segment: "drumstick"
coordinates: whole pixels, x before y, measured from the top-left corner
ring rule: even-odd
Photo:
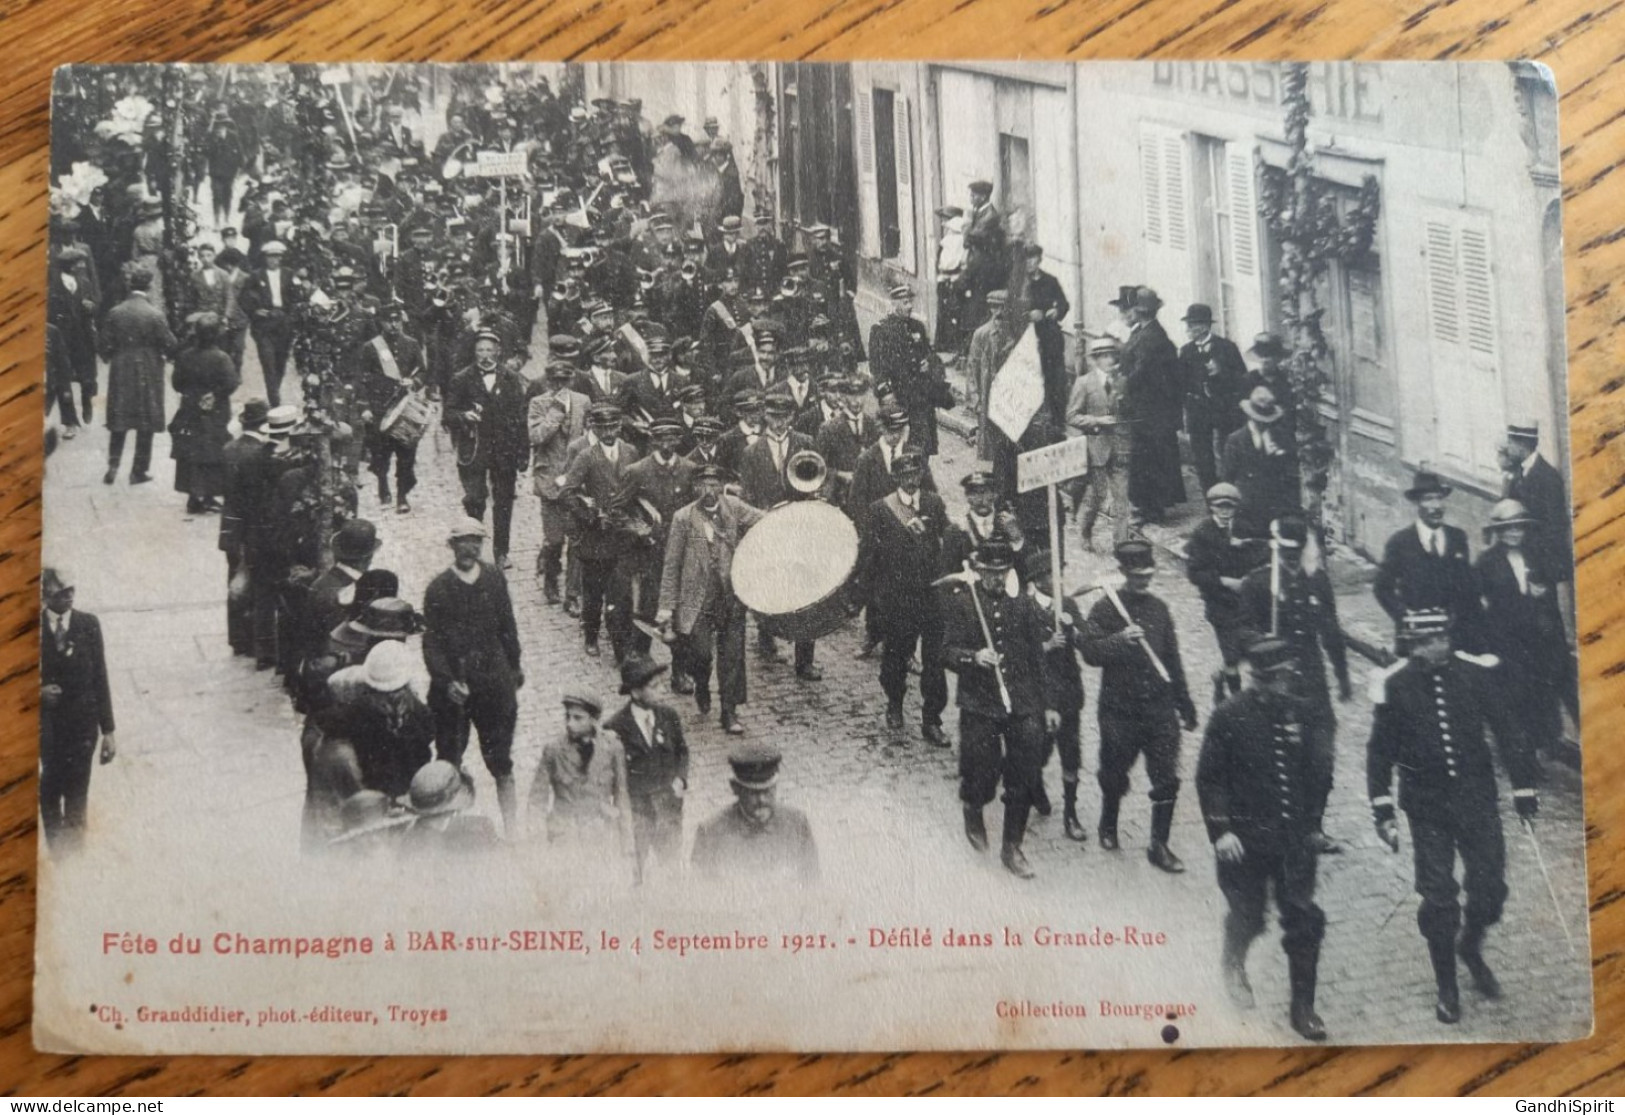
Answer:
[[[971,568],[970,563],[966,561],[963,567],[965,575],[970,579],[968,587],[988,650],[995,653],[994,641],[977,592],[977,583],[979,579]],[[1013,712],[1013,703],[999,662],[996,657],[993,667],[1002,702],[1007,713]]]

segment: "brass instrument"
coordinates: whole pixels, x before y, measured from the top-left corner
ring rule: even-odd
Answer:
[[[822,455],[814,450],[805,449],[792,454],[786,462],[786,475],[789,486],[804,497],[814,495],[824,489],[828,478],[828,466]]]

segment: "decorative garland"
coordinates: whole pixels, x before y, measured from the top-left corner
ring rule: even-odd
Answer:
[[[1312,516],[1318,522],[1335,452],[1318,409],[1331,377],[1318,285],[1332,263],[1354,264],[1370,253],[1380,212],[1380,187],[1374,175],[1363,179],[1355,205],[1346,215],[1339,212],[1337,197],[1313,172],[1314,153],[1307,138],[1311,107],[1308,92],[1308,66],[1300,62],[1285,65],[1281,90],[1286,111],[1284,133],[1290,152],[1286,168],[1265,167],[1259,197],[1259,214],[1281,251],[1277,298],[1291,353],[1289,368],[1296,407],[1298,450]]]

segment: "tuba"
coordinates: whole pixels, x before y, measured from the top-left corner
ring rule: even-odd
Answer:
[[[825,486],[828,475],[828,467],[822,455],[814,450],[806,449],[792,454],[786,462],[786,478],[791,489],[803,496],[811,496],[821,491]]]

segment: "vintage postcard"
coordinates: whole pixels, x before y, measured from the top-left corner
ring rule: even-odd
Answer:
[[[1559,1041],[1589,1034],[1592,1018],[1577,687],[1555,86],[1533,63],[618,63],[64,66],[53,81],[41,606],[40,867],[34,1036],[41,1049],[87,1053],[410,1053],[937,1049]]]

